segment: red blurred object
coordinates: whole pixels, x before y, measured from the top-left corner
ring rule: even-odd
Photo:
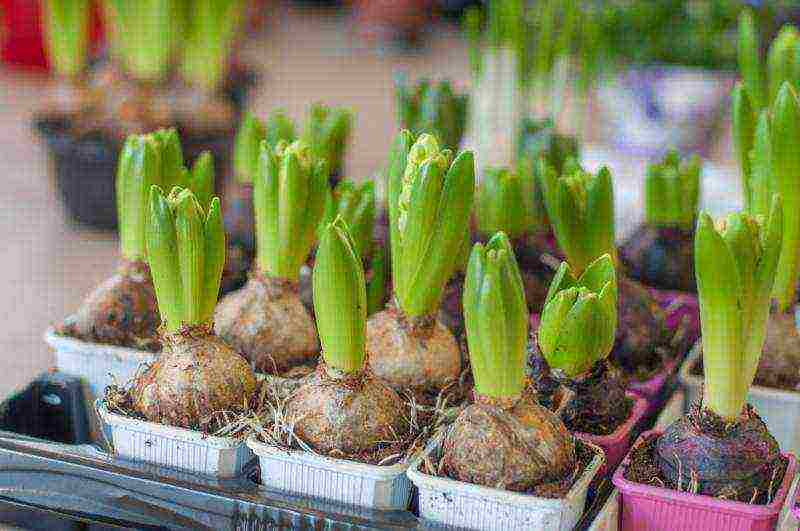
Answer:
[[[358,32],[361,37],[370,40],[390,41],[395,40],[415,41],[421,30],[430,19],[430,14],[434,4],[434,0],[351,0]]]
[[[18,66],[33,68],[49,68],[48,61],[45,53],[41,21],[41,2],[34,0],[0,0],[0,57],[3,63]],[[101,21],[96,4],[94,5],[90,30],[90,38],[94,49],[101,43],[103,33]]]

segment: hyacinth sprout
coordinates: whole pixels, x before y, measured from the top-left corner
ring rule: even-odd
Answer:
[[[661,227],[677,227],[688,231],[692,229],[697,214],[700,195],[700,184],[701,162],[699,157],[695,156],[682,164],[677,151],[670,151],[661,163],[648,166],[645,184],[645,217],[648,224]]]

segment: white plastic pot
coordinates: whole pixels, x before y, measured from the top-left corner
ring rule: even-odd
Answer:
[[[534,529],[540,531],[568,531],[573,529],[584,511],[587,492],[589,485],[604,463],[603,450],[590,443],[584,442],[596,452],[595,457],[564,498],[552,499],[481,486],[458,481],[445,477],[435,477],[419,471],[424,457],[440,451],[443,438],[441,433],[431,441],[425,451],[412,462],[407,474],[419,491],[419,512],[422,519],[435,525],[450,528],[499,531],[525,531]]]
[[[770,432],[778,442],[782,451],[800,455],[800,393],[753,385],[750,389],[748,400],[766,424]],[[698,400],[703,386],[703,377],[691,373],[701,356],[700,342],[697,342],[682,365],[679,375],[681,381],[686,391],[686,402],[687,406]]]
[[[93,396],[87,403],[91,404],[95,398],[102,397],[106,387],[115,381],[120,384],[124,384],[133,378],[142,363],[152,363],[158,355],[152,352],[110,345],[88,342],[56,334],[54,328],[48,328],[43,339],[55,350],[56,366],[60,372],[82,378],[88,386]]]
[[[98,399],[95,403],[96,410],[111,434],[113,451],[120,458],[138,462],[143,462],[219,478],[231,478],[240,475],[246,466],[253,458],[253,454],[244,441],[223,437],[208,436],[196,431],[126,417],[108,411],[102,400]]]
[[[405,510],[409,502],[412,484],[406,476],[407,462],[386,466],[371,465],[343,459],[335,459],[304,451],[282,449],[260,442],[254,434],[247,441],[247,445],[259,459],[261,484],[266,488],[311,498],[316,498],[336,502],[344,505],[383,510]]]

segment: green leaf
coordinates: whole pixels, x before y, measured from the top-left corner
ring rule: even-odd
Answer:
[[[793,88],[787,81],[781,87],[772,109],[773,118],[771,135],[772,149],[772,165],[776,185],[775,189],[781,196],[783,203],[783,243],[775,286],[775,295],[781,309],[785,311],[793,304],[797,287],[799,262],[798,249],[800,242],[800,177],[800,150],[797,145],[800,141],[800,103]]]
[[[389,271],[389,266],[386,254],[386,249],[382,246],[376,246],[373,251],[371,263],[372,276],[367,285],[368,315],[371,315],[380,311],[385,307],[387,295],[386,287]]]
[[[122,256],[129,260],[143,260],[146,256],[146,233],[149,210],[149,199],[150,187],[157,182],[159,167],[159,157],[152,143],[139,136],[130,136],[126,142],[120,157],[116,181],[118,217],[120,224],[119,232]]]
[[[88,56],[88,36],[89,16],[91,12],[90,0],[45,0],[42,5],[46,51],[51,64],[58,75],[67,78],[77,78],[86,71]]]
[[[404,281],[404,272],[402,268],[402,246],[399,225],[400,212],[399,201],[403,186],[403,177],[405,173],[410,149],[413,143],[413,137],[409,131],[403,130],[396,137],[390,151],[386,172],[387,197],[390,225],[390,251],[393,281],[396,286],[402,286]]]
[[[250,113],[246,113],[243,119],[235,139],[234,156],[234,165],[237,176],[240,182],[248,183],[253,181],[253,176],[257,173],[261,142],[265,140],[267,135],[264,123]]]
[[[359,372],[363,367],[366,353],[365,346],[367,307],[367,300],[364,275],[361,259],[356,252],[345,222],[338,216],[335,221],[327,226],[323,232],[317,254],[313,275],[313,285],[314,303],[317,325],[323,349],[322,355],[328,365],[336,369],[349,373]]]
[[[254,181],[253,200],[254,206],[257,261],[257,265],[260,271],[274,276],[278,275],[279,269],[278,230],[279,208],[279,192],[280,174],[279,163],[272,147],[263,142],[260,149],[259,170],[256,174]]]
[[[187,190],[183,190],[177,197],[175,203],[175,228],[178,246],[178,260],[180,268],[183,302],[183,313],[182,320],[187,324],[203,324],[205,265],[204,218],[202,209],[193,194]]]
[[[774,102],[778,96],[779,91],[784,82],[795,82],[794,75],[796,57],[798,50],[798,46],[800,39],[800,34],[794,26],[789,25],[785,25],[781,30],[770,46],[767,59],[767,65],[769,84],[769,101]]]
[[[213,156],[209,151],[203,151],[194,164],[191,174],[191,181],[189,186],[203,210],[208,210],[214,193],[215,181],[215,170]]]
[[[738,62],[743,81],[754,102],[754,108],[760,108],[767,104],[764,94],[764,82],[760,54],[760,49],[758,33],[752,11],[748,9],[743,9],[739,16],[738,51]]]
[[[748,93],[741,84],[737,84],[732,94],[733,136],[734,144],[741,175],[746,207],[749,209],[752,196],[750,181],[752,172],[750,158],[750,153],[753,148],[756,125],[756,116],[753,103]]]
[[[168,329],[174,331],[180,328],[183,310],[182,284],[179,271],[178,247],[174,216],[171,208],[161,189],[154,185],[150,191],[150,212],[147,239],[148,261],[154,284],[160,314]]]
[[[222,275],[224,269],[226,249],[224,223],[219,198],[215,197],[211,200],[204,226],[205,246],[204,254],[205,256],[203,286],[204,292],[202,297],[203,305],[201,312],[201,321],[208,322],[212,320],[219,295]]]

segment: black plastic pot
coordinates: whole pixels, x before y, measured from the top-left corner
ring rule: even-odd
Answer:
[[[115,189],[115,180],[117,161],[122,145],[119,140],[109,138],[99,132],[78,135],[73,134],[70,119],[62,117],[41,116],[34,119],[34,127],[47,143],[53,165],[52,174],[55,186],[71,219],[79,224],[106,230],[116,230],[117,224]],[[218,174],[217,192],[222,194],[224,178],[229,174],[229,164],[232,151],[235,129],[233,125],[229,131],[215,134],[195,134],[179,128],[184,155],[187,161],[192,161],[206,149],[212,152]],[[237,121],[246,103],[249,90],[256,81],[255,75],[246,71],[233,73],[229,83],[224,90],[225,97],[229,99],[236,111]]]

